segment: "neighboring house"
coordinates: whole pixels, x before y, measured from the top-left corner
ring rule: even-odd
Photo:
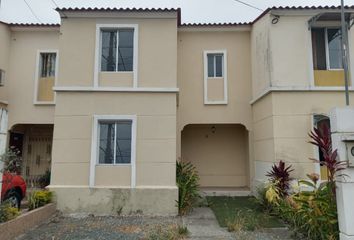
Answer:
[[[131,9],[67,8],[57,9],[62,18],[61,25],[0,23],[0,59],[1,79],[0,96],[5,130],[0,132],[6,138],[7,129],[8,146],[18,146],[24,160],[23,175],[35,188],[36,180],[51,168],[51,190],[55,191],[59,209],[65,212],[108,213],[172,215],[177,213],[176,202],[178,195],[175,179],[175,160],[190,161],[198,168],[201,188],[207,192],[229,191],[233,194],[247,194],[261,181],[274,162],[284,160],[295,168],[294,176],[301,178],[312,172],[325,173],[319,164],[310,162],[309,157],[319,157],[318,150],[308,143],[308,132],[315,126],[329,123],[326,113],[334,106],[341,106],[345,104],[339,28],[340,9],[336,7],[301,8],[270,8],[251,23],[219,24],[180,24],[180,9]],[[354,62],[353,31],[349,30],[349,61]],[[347,10],[347,20],[351,21],[354,6]],[[350,83],[350,95],[354,98],[352,77]],[[350,70],[354,73],[354,64],[350,64]]]

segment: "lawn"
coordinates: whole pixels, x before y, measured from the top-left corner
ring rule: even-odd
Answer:
[[[261,206],[257,203],[255,197],[207,197],[208,204],[213,211],[221,227],[229,227],[230,223],[236,224],[234,223],[245,225],[242,227],[248,230],[253,230],[256,228],[270,228],[285,227],[284,223],[278,218],[270,215],[262,210]]]

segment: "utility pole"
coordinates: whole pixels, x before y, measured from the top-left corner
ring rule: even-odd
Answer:
[[[344,71],[345,81],[345,89],[346,105],[349,106],[349,78],[350,76],[348,67],[347,46],[347,25],[345,19],[344,4],[344,0],[341,0],[341,33],[342,57],[343,67]]]

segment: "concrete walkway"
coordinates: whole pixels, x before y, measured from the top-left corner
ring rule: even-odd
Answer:
[[[189,232],[189,239],[194,240],[203,240],[201,239],[210,240],[231,240],[229,239],[238,240],[291,240],[291,232],[287,228],[269,229],[261,229],[251,232],[243,232],[231,233],[227,231],[227,229],[220,227],[214,214],[210,208],[206,207],[199,208],[195,208],[191,214],[182,217],[183,226],[186,226]]]
[[[209,239],[220,240],[224,240],[235,239],[230,232],[225,229],[221,228],[218,223],[214,214],[210,208],[204,207],[199,208],[195,208],[192,213],[186,216],[182,217],[183,224],[186,226],[189,232],[189,239],[203,239],[207,240]]]

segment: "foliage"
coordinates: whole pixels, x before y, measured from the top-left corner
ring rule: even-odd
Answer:
[[[293,170],[291,165],[287,167],[285,166],[285,162],[281,161],[277,164],[273,164],[271,171],[266,174],[266,176],[270,177],[270,181],[275,184],[275,186],[278,190],[279,194],[283,197],[288,195],[290,180],[291,180],[290,175],[290,174]]]
[[[329,127],[326,125],[324,125],[320,128],[314,128],[314,130],[309,133],[311,139],[310,143],[318,147],[321,151],[323,155],[324,161],[321,162],[317,159],[311,159],[315,161],[315,162],[320,163],[327,167],[328,175],[328,183],[332,193],[332,198],[335,199],[335,182],[337,177],[345,177],[345,175],[341,174],[340,171],[345,169],[347,165],[347,161],[337,161],[338,154],[337,151],[332,149],[331,135]]]
[[[283,227],[284,225],[277,217],[271,216],[268,212],[264,212],[262,208],[259,204],[254,197],[243,197],[209,196],[207,199],[209,203],[210,207],[213,211],[217,219],[220,226],[229,228],[229,230],[237,231],[237,229],[244,229],[253,230],[259,228],[266,228]]]
[[[22,159],[20,156],[20,151],[14,148],[15,147],[11,147],[5,151],[0,157],[0,162],[3,162],[4,164],[3,169],[0,171],[5,172],[16,173],[16,174],[21,172],[22,163]]]
[[[147,237],[148,240],[175,240],[184,239],[189,234],[188,230],[185,226],[173,225],[168,226],[162,225],[157,225],[159,226],[155,226],[152,230],[148,232]]]
[[[8,221],[13,219],[17,217],[20,213],[18,209],[14,207],[12,207],[10,203],[6,201],[4,201],[0,206],[0,223]]]
[[[274,211],[294,228],[295,232],[300,232],[309,239],[323,240],[334,239],[338,239],[339,232],[338,228],[337,211],[335,202],[330,196],[331,192],[330,185],[326,183],[317,186],[315,181],[311,180],[305,180],[299,181],[299,185],[305,185],[312,190],[306,191],[301,191],[286,198],[280,201],[279,204],[274,206]]]
[[[45,190],[40,190],[36,191],[33,191],[33,192],[29,194],[28,199],[29,206],[29,210],[32,210],[38,208],[47,204],[51,202],[52,200],[52,192]]]
[[[50,184],[51,173],[50,170],[46,170],[45,174],[44,174],[41,176],[40,177],[38,180],[38,182],[41,188],[44,188]]]
[[[178,203],[179,215],[183,215],[189,212],[200,197],[199,192],[199,183],[198,185],[199,177],[195,167],[189,162],[177,161],[176,166],[176,176],[177,180],[176,180],[179,191],[179,195],[177,203]]]
[[[281,195],[281,192],[278,186],[278,182],[271,182],[266,189],[265,194],[265,199],[267,200],[269,204],[273,204],[277,205],[279,202],[282,196],[284,196],[285,195]]]

